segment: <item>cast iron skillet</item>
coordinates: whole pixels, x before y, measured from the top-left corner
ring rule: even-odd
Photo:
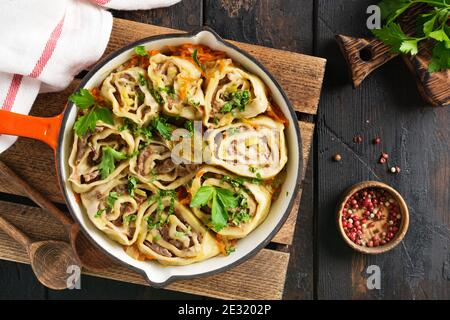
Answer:
[[[237,250],[232,254],[226,257],[217,257],[186,266],[163,266],[157,263],[137,261],[128,256],[120,245],[110,239],[92,224],[77,199],[68,180],[70,173],[68,165],[68,160],[73,141],[73,125],[76,119],[77,109],[73,103],[67,103],[65,110],[62,114],[49,118],[42,118],[22,115],[0,110],[0,134],[28,137],[42,141],[48,144],[55,152],[56,167],[61,188],[72,216],[80,225],[86,236],[100,249],[116,261],[139,272],[146,277],[150,284],[156,287],[162,287],[177,279],[187,279],[219,273],[231,268],[247,260],[267,245],[280,229],[290,213],[299,188],[302,165],[302,149],[300,132],[294,109],[281,87],[271,74],[254,58],[247,53],[222,39],[212,30],[208,28],[203,28],[194,32],[185,34],[171,34],[149,37],[130,44],[112,53],[98,63],[83,79],[76,91],[82,88],[92,88],[100,85],[106,76],[115,68],[126,61],[132,56],[134,47],[141,45],[145,46],[147,50],[160,49],[168,45],[174,46],[186,43],[202,44],[216,50],[225,51],[228,56],[252,73],[258,75],[265,83],[271,92],[273,98],[283,112],[289,122],[285,131],[288,148],[287,178],[282,187],[279,198],[273,203],[267,219],[244,239],[239,240]]]

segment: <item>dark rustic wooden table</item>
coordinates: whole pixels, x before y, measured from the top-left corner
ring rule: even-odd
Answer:
[[[448,110],[424,107],[411,77],[400,59],[391,62],[365,81],[358,90],[352,90],[343,58],[334,39],[334,34],[339,33],[357,36],[367,36],[369,32],[365,29],[366,7],[377,1],[365,0],[185,0],[171,8],[133,12],[113,12],[115,17],[191,31],[202,24],[212,27],[225,38],[324,57],[328,59],[325,82],[317,120],[317,133],[308,169],[286,283],[284,299],[388,299],[392,298],[407,299],[450,299],[450,188],[450,114]],[[391,252],[380,256],[365,256],[351,252],[339,238],[334,221],[334,209],[340,193],[351,184],[368,178],[388,182],[403,194],[410,207],[411,225],[404,242]],[[0,261],[0,298],[60,299],[65,298],[139,298],[152,299],[201,297],[84,276],[81,290],[57,292],[48,290],[37,283],[28,265]],[[377,264],[381,269],[381,290],[368,290],[366,284],[366,267]],[[397,164],[403,169],[399,175],[392,175],[376,162],[381,150],[389,152],[393,164]],[[382,144],[378,146],[371,145],[370,139],[381,136]],[[355,144],[351,141],[356,134],[364,138],[363,144]],[[337,152],[344,158],[339,164],[330,160]],[[16,201],[4,195],[0,195],[1,200]]]

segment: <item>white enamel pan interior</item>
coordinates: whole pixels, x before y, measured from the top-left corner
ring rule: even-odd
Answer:
[[[75,106],[69,102],[66,110],[60,135],[60,141],[57,153],[57,158],[60,180],[71,213],[87,236],[101,249],[115,260],[138,271],[146,277],[151,285],[161,287],[176,279],[183,279],[203,276],[223,271],[248,259],[267,245],[280,228],[290,213],[299,185],[299,178],[302,166],[301,139],[295,113],[286,96],[279,85],[268,72],[254,58],[222,40],[216,33],[209,29],[203,29],[192,34],[162,35],[141,40],[127,46],[113,53],[100,62],[85,78],[78,89],[83,88],[93,88],[99,86],[111,71],[132,57],[136,45],[143,45],[148,50],[163,48],[168,45],[175,46],[187,43],[201,44],[216,50],[224,51],[231,58],[250,72],[257,75],[263,80],[270,90],[274,100],[281,109],[289,122],[285,132],[289,151],[287,167],[288,173],[279,197],[273,204],[266,220],[244,239],[238,241],[237,250],[228,256],[218,256],[205,261],[185,266],[164,266],[152,261],[137,261],[126,254],[122,246],[110,239],[93,225],[89,219],[82,205],[78,203],[68,179],[70,173],[68,162],[73,139],[73,126],[76,119],[77,111]]]

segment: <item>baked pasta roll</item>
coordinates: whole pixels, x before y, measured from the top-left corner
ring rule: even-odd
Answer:
[[[148,75],[154,89],[153,93],[162,107],[163,113],[170,116],[177,116],[192,120],[201,120],[201,114],[198,107],[204,105],[204,94],[202,88],[202,74],[198,67],[194,65],[191,61],[175,56],[168,56],[159,53],[151,57],[148,69]]]
[[[150,203],[148,202],[140,208],[140,214],[143,214],[143,220],[138,241],[138,249],[147,257],[152,257],[162,264],[169,265],[185,265],[204,260],[217,255],[220,251],[218,244],[211,234],[200,222],[190,210],[169,196],[164,196]]]
[[[201,168],[194,179],[190,190],[193,200],[191,204],[194,214],[204,223],[210,226],[215,231],[224,238],[229,239],[236,239],[243,238],[256,228],[266,217],[269,211],[271,203],[271,195],[265,187],[254,183],[247,179],[240,178],[224,170],[210,166],[206,166]],[[216,205],[222,205],[225,212],[221,214],[227,217],[218,227],[213,216],[216,213],[212,211],[221,211],[213,208]],[[208,192],[208,190],[213,190],[214,193],[210,200],[202,203],[199,207],[195,203],[200,193]]]
[[[137,156],[130,161],[130,171],[135,175],[143,182],[151,184],[162,190],[173,190],[185,184],[193,178],[198,167],[196,164],[175,164],[172,159],[171,151],[163,141],[153,140],[149,140],[143,145],[139,142],[140,148],[136,151]]]
[[[142,223],[142,213],[139,208],[153,193],[147,186],[137,184],[130,188],[130,182],[131,176],[127,179],[126,173],[121,175],[105,184],[96,187],[89,192],[81,194],[81,200],[85,208],[90,219],[96,227],[104,232],[112,239],[123,245],[131,245],[136,242]]]
[[[120,131],[113,126],[108,125],[96,126],[93,133],[89,132],[82,137],[75,135],[72,149],[69,161],[69,165],[71,169],[71,173],[69,180],[72,184],[73,190],[78,193],[86,192],[94,187],[112,180],[116,178],[128,165],[128,158],[131,157],[135,148],[135,141],[133,136],[127,131]]]
[[[208,71],[207,86],[205,97],[205,109],[203,115],[203,122],[206,127],[221,127],[230,124],[235,118],[252,118],[266,111],[269,104],[264,83],[257,77],[233,65],[231,60],[219,60],[214,68]]]
[[[146,124],[158,114],[160,108],[158,103],[152,94],[146,79],[146,70],[140,67],[135,67],[112,73],[105,79],[101,88],[102,96],[111,103],[114,114],[119,117],[125,117],[140,125]]]
[[[240,176],[249,177],[260,179],[267,179],[276,176],[283,168],[287,161],[287,151],[284,133],[284,125],[266,116],[259,116],[210,131],[207,140],[207,154],[210,158],[209,163],[220,166]]]

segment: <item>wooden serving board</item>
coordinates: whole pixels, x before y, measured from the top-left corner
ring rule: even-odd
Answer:
[[[391,48],[375,38],[357,38],[344,35],[336,35],[336,39],[347,62],[352,80],[354,88],[358,87],[368,75],[389,61],[399,55],[391,52]],[[450,70],[431,73],[428,70],[432,55],[432,42],[420,43],[418,54],[414,56],[406,55],[402,55],[403,60],[415,79],[419,93],[427,104],[439,107],[450,106]],[[415,4],[398,19],[404,31],[408,34],[414,34],[416,27],[416,19],[418,15],[428,12],[430,8],[424,4]]]
[[[286,223],[273,240],[279,249],[263,249],[256,256],[244,263],[226,272],[200,279],[179,281],[169,285],[166,289],[224,299],[280,299],[282,296],[289,258],[287,247],[292,243],[301,195],[301,190],[296,198],[295,205]],[[320,58],[248,44],[232,42],[236,45],[252,54],[269,69],[281,84],[298,112],[311,115],[316,115],[319,100],[326,61]],[[18,142],[0,156],[1,159],[23,178],[54,202],[65,203],[57,181],[52,151],[42,143],[19,137]],[[32,237],[39,239],[56,239],[67,240],[63,227],[48,214],[39,208],[22,204],[0,201],[0,213]],[[124,45],[141,38],[159,34],[178,33],[182,31],[118,19],[114,19],[114,26],[106,54]],[[30,114],[41,116],[52,116],[61,112],[68,98],[80,80],[75,80],[64,92],[39,95]],[[84,274],[144,285],[148,285],[142,276],[133,271],[115,264],[106,270],[95,273],[84,270]],[[25,250],[17,243],[0,231],[0,259],[25,263],[29,263]],[[303,158],[306,168],[313,137],[314,123],[299,120],[302,138]],[[0,192],[10,194],[24,196],[23,192],[12,187],[4,177],[0,175]],[[303,182],[305,167],[302,176]]]

